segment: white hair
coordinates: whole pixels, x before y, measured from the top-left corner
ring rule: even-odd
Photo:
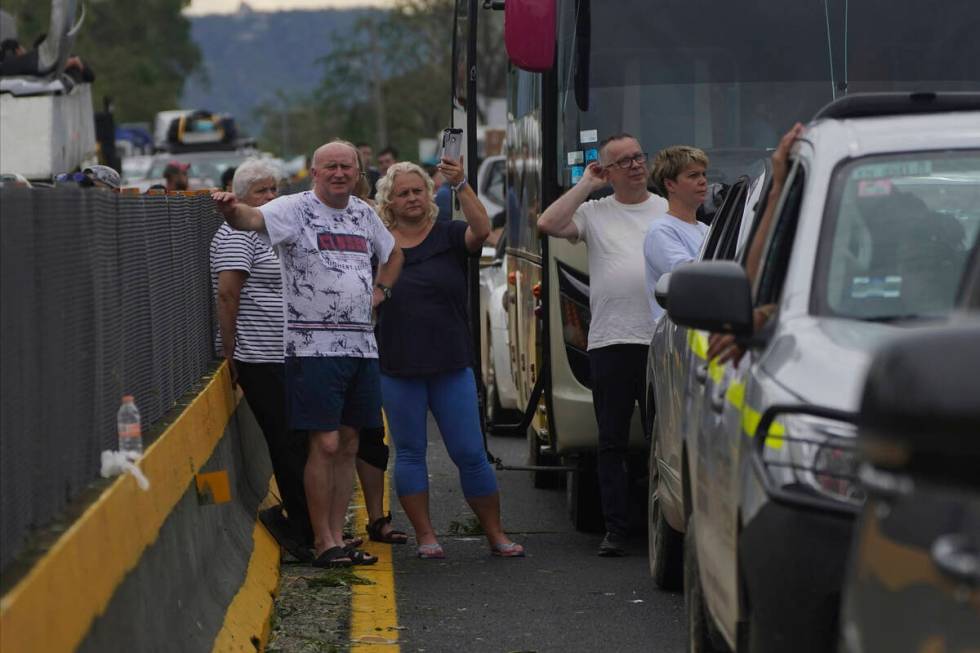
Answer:
[[[240,199],[244,197],[255,182],[266,179],[272,179],[277,185],[282,177],[282,172],[277,165],[267,160],[255,158],[249,158],[238,166],[233,177],[232,188],[235,195]]]

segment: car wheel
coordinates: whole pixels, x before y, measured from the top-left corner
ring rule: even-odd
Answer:
[[[567,472],[566,487],[566,500],[569,516],[575,529],[579,531],[596,533],[604,531],[604,526],[596,467],[596,460],[594,455],[583,454],[579,459],[577,472]]]
[[[722,653],[714,644],[712,639],[700,583],[696,546],[695,526],[692,519],[688,523],[684,539],[684,560],[683,564],[684,578],[684,600],[687,619],[687,653]]]
[[[659,468],[657,462],[658,440],[658,420],[655,415],[652,431],[649,465],[648,514],[648,557],[650,573],[656,585],[662,589],[671,590],[681,589],[683,584],[683,535],[671,527],[664,517],[661,510],[659,480]]]
[[[546,454],[541,451],[541,443],[533,427],[529,427],[527,431],[528,451],[528,465],[535,466],[552,467],[560,464],[558,457],[552,454]],[[540,489],[552,489],[561,487],[565,479],[565,474],[555,471],[533,471],[531,473],[534,487]]]

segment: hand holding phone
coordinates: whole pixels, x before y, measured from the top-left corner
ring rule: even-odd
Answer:
[[[440,156],[441,159],[448,159],[454,162],[459,160],[461,150],[463,134],[463,130],[456,128],[448,128],[443,130],[442,139],[442,148]]]

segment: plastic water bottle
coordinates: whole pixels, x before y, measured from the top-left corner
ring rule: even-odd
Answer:
[[[119,451],[130,457],[140,457],[143,452],[143,447],[141,433],[141,420],[139,411],[134,402],[134,396],[125,394],[122,399],[122,404],[117,414],[117,422],[119,445]]]

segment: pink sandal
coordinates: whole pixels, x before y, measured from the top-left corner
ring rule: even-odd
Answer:
[[[504,557],[525,557],[525,552],[523,546],[514,542],[491,545],[491,553],[493,556]]]
[[[436,543],[424,544],[418,546],[417,553],[418,558],[423,559],[444,559],[446,556],[440,544]]]

